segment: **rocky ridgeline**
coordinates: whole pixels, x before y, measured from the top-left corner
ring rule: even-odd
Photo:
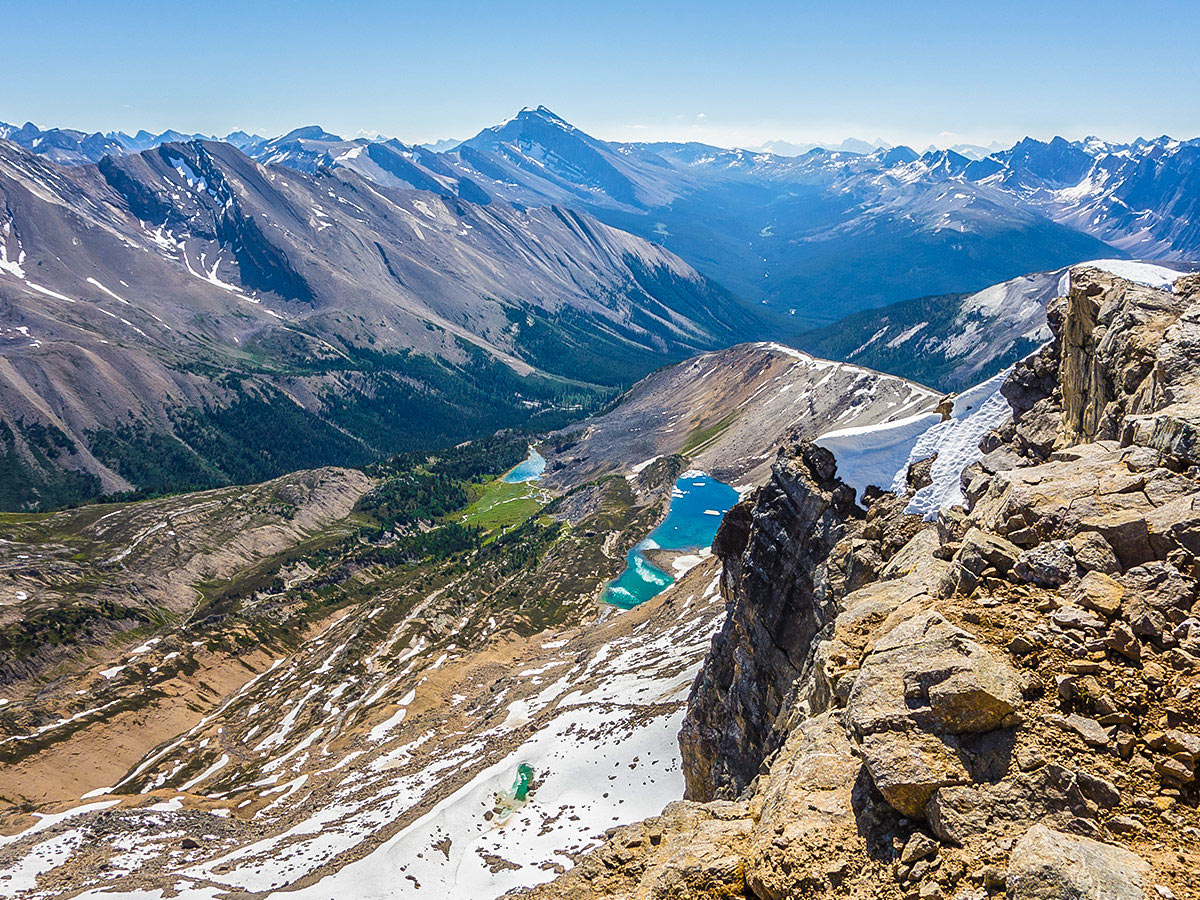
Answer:
[[[877,494],[856,507],[828,452],[803,442],[783,448],[769,484],[727,516],[715,543],[729,615],[694,686],[681,738],[689,793],[658,817],[613,831],[605,845],[559,879],[529,893],[539,898],[793,898],[817,896],[935,898],[1200,898],[1200,822],[1196,765],[1200,758],[1200,468],[1200,353],[1200,276],[1181,279],[1169,294],[1086,269],[1049,311],[1054,343],[1018,365],[1005,386],[1015,420],[984,440],[985,457],[962,474],[968,508],[944,510],[934,524],[904,514],[904,498]]]

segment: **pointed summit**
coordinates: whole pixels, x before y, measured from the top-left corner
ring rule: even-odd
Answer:
[[[576,128],[544,105],[535,107],[525,106],[514,115],[496,125],[483,129],[475,137],[465,143],[469,144],[475,141],[497,137],[507,140],[532,132],[536,133],[548,128],[560,131],[577,132]]]
[[[298,128],[276,139],[277,143],[282,143],[299,140],[309,140],[337,142],[342,140],[341,137],[327,132],[317,124]]]
[[[520,111],[519,115],[534,116],[553,121],[570,127],[566,120],[556,114],[545,105],[540,105],[535,108],[525,107]]]

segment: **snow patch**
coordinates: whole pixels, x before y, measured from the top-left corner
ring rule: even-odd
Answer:
[[[942,420],[940,414],[932,412],[918,414],[898,420],[881,424],[851,427],[827,432],[813,442],[831,451],[837,460],[837,475],[855,490],[860,499],[869,485],[888,489],[892,486],[897,472],[905,463],[912,448],[919,438]]]
[[[1094,267],[1133,282],[1162,290],[1171,291],[1175,281],[1185,273],[1156,264],[1126,260],[1102,259],[1083,263],[1071,268]]]
[[[907,489],[907,473],[910,465],[938,454],[929,472],[933,483],[916,492],[905,511],[933,520],[939,509],[964,503],[960,480],[964,469],[982,457],[979,445],[985,435],[1009,419],[1012,411],[999,389],[1012,369],[1006,370],[955,397],[950,419],[942,421],[939,413],[921,414],[894,422],[830,431],[818,437],[815,443],[834,452],[839,476],[861,496],[870,485],[900,493]]]

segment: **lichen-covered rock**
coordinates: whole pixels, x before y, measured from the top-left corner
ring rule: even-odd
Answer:
[[[1120,564],[1111,546],[1098,531],[1086,531],[1073,536],[1070,541],[1074,558],[1079,568],[1086,572],[1095,572],[1106,575],[1120,575]]]
[[[1148,896],[1145,888],[1151,868],[1142,858],[1123,848],[1056,831],[1039,824],[1030,828],[1013,849],[1008,868],[1007,885],[1007,900],[1145,900]]]
[[[1196,599],[1197,591],[1196,582],[1169,562],[1153,561],[1127,571],[1120,581],[1129,591],[1124,600],[1124,615],[1136,636],[1161,644],[1163,636],[1174,623],[1182,620]]]
[[[913,492],[917,491],[932,484],[931,472],[933,464],[937,458],[936,453],[929,457],[911,464],[906,474],[906,480],[909,490]]]
[[[939,788],[930,798],[924,811],[933,832],[941,840],[957,845],[980,844],[986,841],[1014,837],[1039,822],[1063,828],[1080,818],[1094,818],[1101,807],[1108,808],[1115,804],[1110,790],[1100,788],[1095,778],[1059,765],[1049,764],[1030,772],[1015,772],[994,783],[966,784]],[[1088,795],[1103,801],[1099,803]]]
[[[1076,576],[1077,570],[1072,545],[1067,541],[1057,540],[1044,543],[1022,552],[1016,562],[1014,573],[1023,581],[1047,587],[1056,587],[1065,584]]]

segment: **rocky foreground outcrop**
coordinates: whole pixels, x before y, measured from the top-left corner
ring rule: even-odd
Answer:
[[[869,495],[864,514],[838,480],[829,453],[802,442],[783,449],[769,485],[729,514],[716,541],[729,615],[695,684],[681,737],[689,795],[656,818],[618,829],[572,871],[527,894],[539,898],[961,898],[1200,898],[1200,822],[1196,766],[1200,761],[1200,444],[1200,276],[1181,279],[1170,294],[1085,269],[1049,313],[1054,342],[1018,366],[1005,386],[1015,420],[984,440],[984,458],[962,474],[967,508],[943,510],[935,524],[904,514],[904,498]]]

